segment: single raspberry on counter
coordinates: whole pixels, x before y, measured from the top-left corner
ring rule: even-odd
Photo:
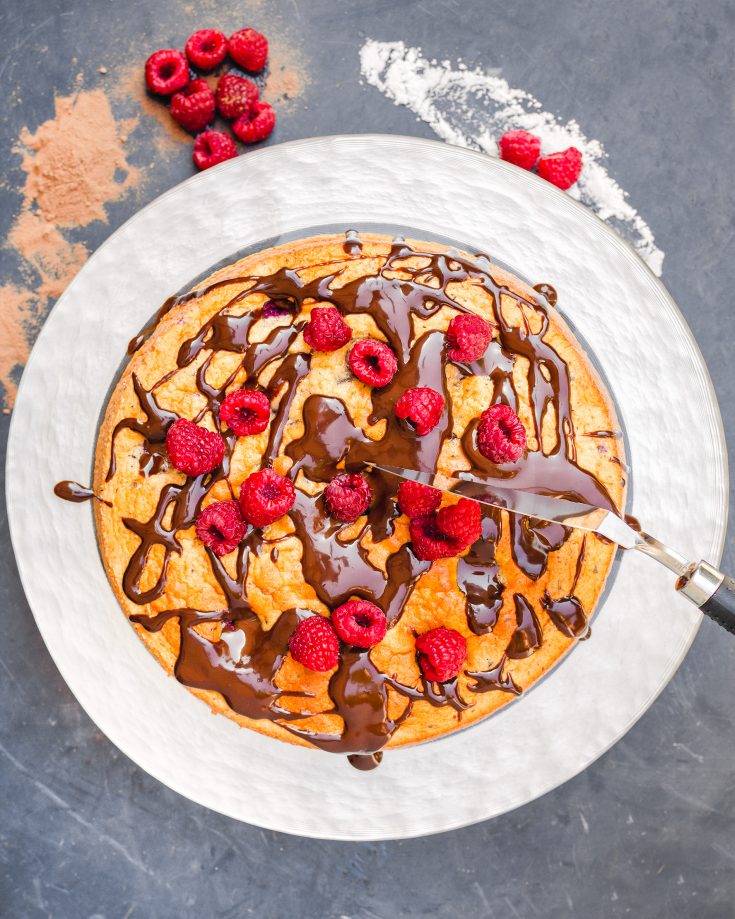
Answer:
[[[228,72],[219,79],[216,91],[216,101],[217,109],[224,118],[231,120],[250,113],[258,98],[258,88],[251,80]]]
[[[503,463],[514,462],[519,459],[525,450],[527,443],[526,433],[522,423],[514,411],[506,404],[496,404],[484,411],[480,417],[480,421],[477,431],[477,445],[481,454],[495,463]]]
[[[336,476],[327,486],[324,493],[326,505],[332,515],[343,522],[352,522],[358,519],[366,510],[370,502],[372,495],[368,482],[359,473],[344,473]]]
[[[187,41],[185,47],[185,53],[191,64],[201,70],[210,70],[219,65],[225,58],[227,51],[227,38],[221,31],[214,29],[203,29],[193,33]]]
[[[539,158],[541,147],[541,140],[536,136],[525,130],[512,130],[504,133],[498,143],[499,150],[501,159],[527,170],[531,170]]]
[[[479,539],[482,531],[481,510],[480,506],[476,501],[462,497],[458,503],[440,509],[437,514],[437,526],[442,532],[464,548],[468,547]]]
[[[179,418],[169,429],[166,436],[166,446],[169,459],[175,468],[191,476],[201,475],[211,471],[221,464],[225,453],[225,442],[219,434],[197,425],[187,419]]]
[[[415,387],[405,391],[395,404],[394,410],[397,417],[404,420],[411,424],[418,435],[423,436],[429,433],[438,423],[441,418],[445,403],[444,397],[438,392],[428,387]]]
[[[337,666],[339,658],[339,639],[332,624],[329,619],[320,615],[315,615],[299,622],[289,640],[289,649],[294,660],[313,671],[324,672],[332,669]]]
[[[241,67],[248,71],[255,72],[262,70],[266,63],[268,52],[268,42],[265,36],[250,27],[237,32],[230,36],[228,44],[230,56]]]
[[[233,132],[238,139],[244,143],[252,144],[265,140],[273,131],[276,121],[276,115],[274,109],[267,103],[257,99],[249,111],[241,115],[232,125]]]
[[[448,354],[449,360],[468,363],[477,360],[484,355],[492,338],[492,328],[489,323],[480,316],[465,314],[461,314],[452,318],[446,331],[446,339],[449,346]]]
[[[390,383],[397,370],[398,365],[395,353],[387,344],[374,339],[362,339],[357,341],[350,351],[348,358],[348,365],[353,374],[361,381],[373,387],[383,387]]]
[[[248,525],[242,515],[239,503],[234,500],[211,503],[199,515],[195,524],[195,528],[198,538],[217,555],[222,556],[232,552],[239,544],[247,533]]]
[[[165,49],[154,52],[145,62],[145,80],[147,88],[153,93],[160,95],[169,95],[186,86],[189,81],[189,66],[185,55],[180,51],[173,49]]]
[[[232,138],[222,132],[214,130],[208,130],[197,136],[195,140],[192,154],[194,162],[200,170],[204,170],[237,156],[237,148]]]
[[[311,312],[309,321],[304,329],[303,333],[305,342],[313,349],[317,351],[329,352],[337,350],[342,347],[351,339],[352,331],[336,308],[332,306],[325,307],[314,307]]]
[[[466,639],[458,631],[441,626],[433,629],[417,637],[415,644],[418,655],[418,663],[426,679],[433,682],[446,682],[457,677],[467,657],[467,646]]]
[[[200,131],[213,119],[215,112],[215,96],[206,81],[201,79],[195,79],[171,97],[170,112],[175,121],[188,131],[195,132]]]
[[[248,522],[257,527],[264,527],[274,522],[290,510],[295,500],[295,489],[290,480],[268,467],[250,474],[242,485],[239,498],[243,515]]]
[[[220,410],[220,418],[238,437],[258,434],[265,430],[270,420],[270,404],[268,398],[262,391],[242,389],[228,394],[223,401]]]
[[[562,190],[567,190],[577,182],[582,168],[582,154],[576,147],[571,147],[563,151],[543,156],[538,160],[537,174]]]
[[[414,517],[410,519],[409,530],[413,552],[421,560],[432,561],[442,558],[449,558],[459,555],[465,547],[439,529],[436,512]]]
[[[398,508],[409,518],[431,514],[438,510],[442,497],[441,491],[418,482],[404,481],[399,485],[397,496]]]
[[[343,604],[332,612],[332,623],[339,638],[346,643],[362,648],[372,648],[385,638],[387,626],[385,613],[376,604],[363,600],[352,600]]]

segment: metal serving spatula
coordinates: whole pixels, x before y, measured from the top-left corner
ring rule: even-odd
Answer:
[[[504,487],[493,481],[484,480],[463,472],[461,479],[385,465],[374,464],[376,468],[398,477],[428,485],[457,496],[472,498],[480,503],[511,512],[597,533],[626,549],[636,549],[653,558],[677,575],[676,589],[699,608],[705,614],[731,633],[735,634],[735,580],[725,575],[707,562],[692,563],[647,533],[636,531],[617,515],[605,509],[564,499]]]

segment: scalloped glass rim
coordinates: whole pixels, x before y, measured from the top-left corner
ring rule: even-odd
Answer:
[[[237,728],[225,719],[208,719],[205,706],[165,676],[123,620],[100,565],[89,511],[50,499],[54,480],[87,474],[100,406],[128,339],[166,295],[245,242],[321,224],[391,223],[457,239],[492,240],[498,245],[483,245],[493,256],[559,288],[570,317],[597,356],[616,393],[634,454],[637,486],[632,510],[663,538],[676,537],[677,549],[718,563],[724,542],[728,491],[724,437],[714,392],[696,343],[668,292],[624,241],[576,201],[536,177],[482,154],[427,140],[394,136],[362,135],[309,139],[255,151],[186,181],[138,212],[97,250],[52,311],[26,367],[11,424],[7,470],[9,521],[21,577],[41,632],[66,682],[95,722],[125,753],[166,784],[205,806],[271,829],[335,839],[401,838],[450,829],[494,816],[535,798],[578,773],[613,744],[650,705],[679,665],[697,630],[701,616],[672,592],[664,617],[655,604],[668,580],[645,560],[624,557],[612,597],[598,614],[591,655],[572,654],[528,698],[467,731],[432,743],[390,752],[376,773],[358,773],[317,752],[301,750]],[[668,489],[651,473],[657,450],[667,457],[667,425],[653,425],[650,437],[640,438],[640,383],[664,405],[676,396],[674,428],[695,411],[704,435],[685,448],[687,464],[673,470]],[[218,770],[246,754],[254,767],[247,794],[217,782]],[[605,696],[610,675],[599,668],[626,665],[642,673],[636,686],[614,687],[614,700]],[[141,725],[134,699],[142,684],[152,689],[166,718],[151,710]],[[608,310],[624,313],[635,297],[636,340],[626,340],[624,322],[610,327]],[[146,249],[165,226],[173,249],[162,266]],[[689,533],[679,532],[668,495],[675,486],[678,506],[695,514]],[[68,635],[72,609],[84,620],[89,642],[76,644]],[[582,294],[586,283],[598,296],[600,310],[591,318]],[[114,315],[101,316],[96,304],[105,292],[117,303]],[[505,783],[491,783],[483,758],[491,755]],[[580,676],[598,707],[574,694],[572,683]],[[644,617],[625,645],[632,604]],[[574,705],[576,722],[557,718],[559,706]],[[424,199],[417,198],[412,176],[420,173]],[[648,363],[657,371],[650,382],[640,372]],[[494,219],[494,233],[481,229],[489,212]],[[64,588],[66,602],[48,585],[51,580]],[[89,341],[79,334],[79,319],[86,319]],[[630,366],[615,366],[621,355],[631,357]],[[277,795],[268,794],[272,781],[279,782]],[[187,226],[175,224],[184,212]]]

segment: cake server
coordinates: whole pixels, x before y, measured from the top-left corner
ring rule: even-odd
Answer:
[[[467,497],[487,505],[514,513],[597,533],[625,549],[636,549],[659,562],[676,575],[676,589],[708,616],[731,633],[735,635],[735,581],[705,561],[692,563],[675,551],[649,534],[635,529],[615,513],[599,507],[562,498],[513,489],[463,472],[459,478],[379,464],[373,467],[401,478],[434,487],[456,496]]]

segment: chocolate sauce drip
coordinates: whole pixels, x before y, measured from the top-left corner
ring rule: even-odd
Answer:
[[[556,290],[551,284],[545,283],[539,283],[532,288],[541,294],[547,301],[551,307],[554,307],[558,301],[558,296]]]
[[[512,538],[512,554],[517,565],[531,580],[537,580],[546,570],[549,554],[559,549],[570,535],[570,529],[558,523],[522,516],[518,514],[509,514]]]
[[[54,492],[56,496],[73,503],[82,503],[92,499],[95,499],[112,508],[112,503],[100,497],[89,487],[70,480],[64,480],[57,483],[54,487]]]
[[[357,230],[350,229],[345,232],[345,241],[343,244],[343,248],[346,253],[351,256],[356,256],[362,254],[363,243]]]
[[[176,414],[161,407],[152,392],[145,389],[133,372],[132,377],[133,387],[141,408],[145,415],[144,422],[132,417],[124,418],[117,423],[112,433],[110,461],[106,481],[110,480],[116,471],[115,444],[117,435],[121,429],[129,429],[144,436],[144,440],[139,462],[141,474],[146,476],[154,474],[165,468],[167,463],[165,444],[167,429],[179,418]]]
[[[360,771],[371,771],[379,766],[382,761],[383,755],[382,751],[377,753],[364,755],[358,754],[351,754],[347,756],[347,760],[352,766]]]
[[[622,436],[622,432],[617,432],[605,430],[598,430],[600,431],[587,432],[584,436],[596,438],[613,438],[618,439]]]
[[[494,691],[500,691],[519,696],[523,690],[516,684],[511,674],[504,674],[504,669],[508,657],[504,654],[498,664],[485,671],[466,671],[466,675],[476,681],[474,684],[468,684],[468,690],[477,693],[484,693]]]
[[[430,330],[416,340],[414,323],[448,306],[457,311],[470,311],[447,294],[448,285],[470,280],[489,294],[494,305],[496,338],[479,361],[454,367],[463,375],[488,375],[493,382],[493,401],[519,407],[512,374],[518,356],[527,360],[534,433],[538,444],[546,411],[553,407],[558,441],[548,454],[536,449],[514,464],[493,465],[476,451],[474,422],[461,440],[473,468],[532,492],[555,494],[614,509],[603,485],[576,464],[567,365],[544,339],[556,294],[549,284],[534,288],[547,299],[530,302],[494,282],[488,256],[466,259],[457,252],[429,253],[414,251],[398,236],[378,273],[339,286],[339,272],[304,282],[297,269],[281,269],[266,277],[229,278],[166,302],[150,325],[129,344],[133,354],[172,307],[227,285],[248,284],[180,348],[176,368],[156,383],[153,390],[205,352],[210,352],[196,372],[196,387],[207,402],[195,420],[209,413],[218,429],[220,401],[241,372],[252,387],[268,364],[281,360],[265,391],[276,409],[262,463],[269,466],[279,455],[299,384],[309,371],[310,355],[288,352],[306,323],[296,317],[305,303],[330,302],[346,315],[369,314],[398,356],[399,370],[387,388],[373,390],[370,424],[383,423],[384,435],[374,441],[355,425],[344,403],[335,397],[312,393],[303,405],[304,434],[286,446],[294,481],[299,471],[312,482],[328,482],[340,469],[359,470],[368,477],[373,492],[365,526],[355,538],[343,536],[349,526],[331,520],[320,496],[311,497],[298,488],[290,515],[301,546],[304,579],[331,609],[355,595],[373,601],[384,610],[390,626],[398,621],[417,581],[432,565],[417,559],[408,543],[388,556],[385,572],[371,564],[363,540],[368,531],[376,542],[394,533],[396,483],[366,465],[383,462],[435,472],[444,443],[453,427],[445,370],[444,333]],[[188,686],[219,691],[233,710],[254,718],[269,718],[321,748],[348,754],[356,768],[375,768],[385,744],[418,701],[462,712],[468,705],[459,694],[457,682],[409,687],[378,671],[367,651],[346,648],[328,690],[344,728],[337,734],[316,734],[291,723],[308,715],[291,713],[278,704],[283,694],[274,683],[294,627],[309,611],[289,610],[266,632],[246,600],[250,553],[260,553],[264,542],[261,532],[253,529],[239,547],[234,577],[210,550],[207,555],[228,608],[220,611],[175,610],[131,618],[153,632],[176,618],[182,640],[175,676]],[[171,554],[181,552],[176,533],[192,525],[213,485],[227,477],[235,436],[226,431],[227,452],[222,467],[209,474],[162,487],[155,513],[149,521],[122,521],[140,540],[123,577],[123,588],[133,603],[146,604],[162,595]],[[494,547],[499,536],[500,514],[489,514],[483,519],[483,536],[457,564],[459,588],[465,593],[469,628],[478,635],[493,630],[502,604],[502,586],[498,581]],[[114,442],[119,429],[126,427],[144,436],[141,471],[146,476],[163,469],[166,430],[178,416],[161,408],[133,375],[133,384],[146,420],[124,418],[114,430],[108,479],[115,473]],[[531,577],[538,578],[568,532],[561,526],[533,521],[519,524],[510,514],[515,562]],[[394,416],[393,406],[402,392],[414,386],[428,386],[444,395],[445,408],[438,425],[424,438]],[[532,606],[521,594],[514,594],[517,625],[506,652],[511,659],[527,657],[541,645],[542,633]],[[471,691],[521,692],[510,676],[503,676],[504,656],[497,668],[469,674],[476,682]],[[221,350],[242,355],[242,360],[221,387],[213,387],[205,378],[214,355]],[[274,305],[293,317],[290,323],[273,327],[262,342],[250,342],[255,323],[272,315]],[[578,631],[579,612],[555,607],[572,597],[543,604],[556,626]],[[508,324],[499,304],[506,293],[535,319],[515,327]],[[144,591],[140,585],[154,546],[165,550],[156,583]],[[343,250],[350,258],[359,257],[363,246],[356,231],[347,231]],[[408,700],[400,718],[387,717],[390,689]],[[267,297],[267,304],[234,316],[239,304],[255,293]],[[206,623],[222,623],[218,640],[205,639],[195,628]],[[594,432],[588,436],[618,436],[611,432]]]
[[[493,630],[503,603],[503,586],[498,579],[498,568],[495,558],[495,548],[500,535],[500,511],[486,511],[482,523],[482,536],[470,549],[468,553],[457,560],[457,584],[466,597],[466,611],[468,626],[475,635],[483,635]]]
[[[541,604],[548,614],[552,622],[558,630],[568,637],[580,639],[586,636],[589,630],[589,623],[585,612],[579,600],[574,596],[569,596],[553,600],[546,591],[541,600]]]
[[[287,651],[288,640],[298,622],[309,615],[308,611],[289,610],[281,614],[269,631],[264,630],[255,614],[231,620],[232,610],[205,612],[189,609],[174,609],[153,616],[135,615],[129,618],[150,632],[159,631],[171,618],[179,618],[181,648],[173,671],[178,681],[189,687],[220,692],[230,708],[239,714],[252,719],[291,720],[304,717],[281,707],[279,700],[285,697],[305,697],[304,693],[282,691],[275,684],[276,677]],[[195,630],[197,625],[230,621],[232,628],[223,629],[219,640],[206,639]]]
[[[523,595],[516,593],[514,597],[517,626],[511,638],[506,651],[507,656],[512,659],[523,659],[533,654],[542,645],[542,630],[534,610],[530,603]]]

